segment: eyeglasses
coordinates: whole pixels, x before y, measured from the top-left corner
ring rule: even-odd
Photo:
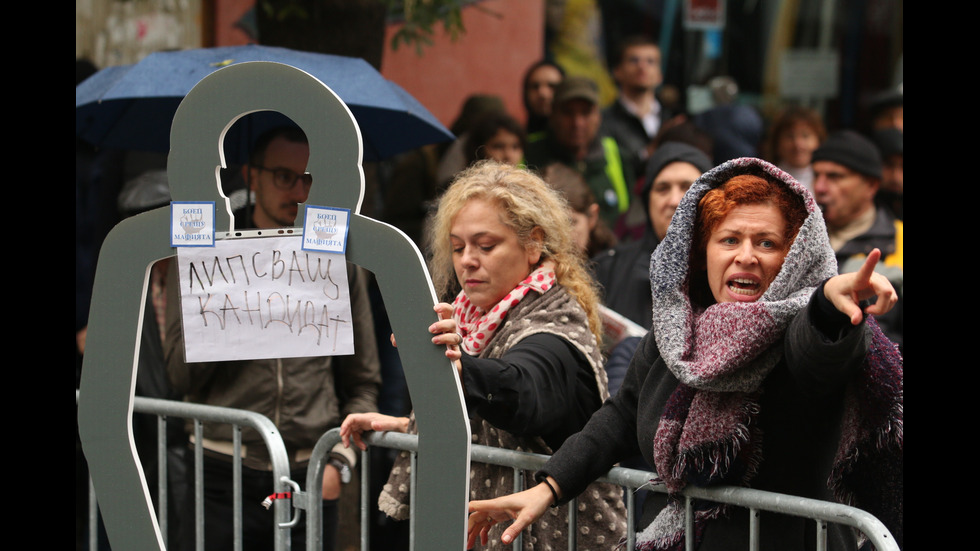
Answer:
[[[312,184],[313,179],[311,173],[298,173],[286,168],[268,168],[256,165],[250,165],[254,168],[273,173],[273,182],[275,187],[284,191],[288,191],[292,189],[298,180],[303,185],[304,189],[309,190]]]

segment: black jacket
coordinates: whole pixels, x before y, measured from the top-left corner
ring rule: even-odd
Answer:
[[[652,298],[650,282],[650,258],[659,241],[653,231],[648,228],[640,240],[628,242],[599,254],[593,260],[594,277],[601,287],[603,304],[634,322],[649,330],[652,324]]]
[[[846,378],[861,364],[867,345],[863,326],[854,327],[825,300],[820,286],[808,306],[792,321],[783,341],[785,356],[764,381],[759,420],[763,435],[763,460],[751,484],[756,489],[833,501],[827,482],[840,436],[840,423]],[[678,383],[660,356],[653,333],[648,334],[640,344],[619,393],[609,399],[580,433],[570,437],[538,474],[554,476],[566,500],[576,496],[590,482],[625,457],[640,453],[653,465],[653,441],[663,409]],[[815,540],[814,523],[807,519],[762,513],[761,549],[811,549]],[[748,510],[739,507],[730,518],[708,522],[700,550],[746,549],[748,540]],[[832,524],[827,537],[831,549],[853,549],[857,546],[849,529]],[[651,520],[664,504],[664,493],[648,497],[647,511],[652,513]]]

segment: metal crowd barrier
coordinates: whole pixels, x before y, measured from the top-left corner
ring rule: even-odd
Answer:
[[[158,519],[165,538],[167,530],[166,416],[194,419],[195,441],[202,442],[202,422],[228,423],[235,426],[233,471],[234,477],[234,549],[241,550],[241,426],[254,428],[262,435],[270,451],[276,492],[292,491],[292,506],[307,513],[307,550],[322,550],[322,500],[319,492],[302,492],[296,482],[289,480],[289,464],[285,448],[274,424],[261,414],[240,410],[173,401],[135,397],[134,412],[158,415],[158,461],[160,465],[158,480]],[[693,531],[693,499],[701,499],[749,508],[750,512],[750,551],[758,551],[759,510],[809,518],[817,523],[816,550],[826,551],[826,524],[831,522],[852,527],[863,533],[878,551],[898,551],[898,545],[886,527],[872,515],[860,509],[840,504],[744,488],[726,487],[708,489],[689,486],[685,491],[687,532]],[[472,445],[472,461],[514,468],[515,492],[523,490],[523,471],[539,469],[547,460],[547,456],[478,445]],[[414,532],[419,529],[437,529],[441,519],[428,519],[415,514],[414,477],[418,436],[396,433],[366,433],[364,438],[368,445],[411,452],[412,483],[411,517],[419,522],[410,524],[410,549],[414,549]],[[599,480],[623,486],[628,514],[628,532],[626,550],[635,548],[635,513],[634,490],[639,488],[666,493],[665,488],[648,484],[654,473],[617,467]],[[305,487],[319,489],[330,451],[340,440],[339,429],[333,429],[322,436],[314,448],[310,461]],[[370,545],[370,514],[375,506],[370,500],[369,453],[361,452],[361,549],[367,551]],[[195,519],[196,549],[204,549],[203,500],[203,447],[194,445]],[[276,521],[282,529],[276,531],[275,546],[276,551],[291,549],[290,527],[298,521],[299,511],[291,521],[288,501],[275,500]],[[96,512],[94,490],[90,485],[90,549],[96,549]],[[577,508],[573,499],[569,507],[568,549],[576,549],[575,512]],[[521,540],[519,536],[513,543],[514,551],[521,550]],[[693,551],[693,540],[686,540],[686,548]]]
[[[827,550],[826,525],[831,522],[856,528],[865,535],[878,551],[898,551],[898,545],[886,527],[876,518],[863,510],[841,504],[744,488],[726,487],[708,489],[689,486],[684,492],[686,507],[686,531],[693,533],[693,499],[699,499],[745,507],[750,510],[750,551],[759,551],[759,510],[809,518],[818,523],[816,542],[817,551]],[[548,456],[479,445],[472,445],[471,461],[514,468],[514,492],[523,490],[523,471],[538,470],[547,461]],[[648,483],[655,473],[617,467],[598,480],[619,485],[630,490],[625,492],[629,529],[625,549],[635,549],[635,513],[634,490],[639,488],[666,493],[664,486],[652,486]],[[313,451],[306,486],[310,488],[321,488],[323,469],[328,459],[329,450],[340,441],[339,429],[333,429],[321,437]],[[412,491],[414,491],[414,477],[418,436],[396,433],[366,433],[363,438],[369,445],[411,452]],[[369,530],[368,517],[375,505],[368,502],[369,490],[368,469],[369,453],[361,452],[361,550],[369,550]],[[308,549],[321,549],[322,543],[319,539],[320,499],[309,502],[307,540]],[[414,494],[411,501],[411,517],[427,524],[422,527],[413,522],[410,528],[410,548],[414,550],[414,532],[420,529],[437,529],[441,519],[422,519],[414,513]],[[576,501],[572,500],[569,505],[568,550],[576,549]],[[520,535],[512,544],[513,551],[523,549]],[[693,539],[687,539],[685,543],[687,551],[693,551],[694,545]]]
[[[175,417],[194,420],[194,460],[195,548],[199,551],[204,550],[203,448],[200,444],[203,440],[203,422],[233,424],[233,502],[234,550],[242,550],[242,520],[241,509],[242,497],[241,474],[241,427],[248,427],[256,430],[262,437],[269,451],[275,492],[298,491],[300,486],[289,479],[290,470],[287,452],[277,428],[268,418],[260,414],[244,410],[142,397],[134,397],[134,412],[157,415],[157,460],[159,465],[157,485],[158,491],[157,517],[165,543],[168,533],[168,506],[166,417]],[[89,481],[89,549],[97,550],[97,510],[94,489]],[[276,499],[273,503],[275,521],[284,528],[290,527],[298,521],[298,516],[290,520],[290,502]],[[274,544],[275,551],[288,550],[291,546],[291,532],[287,529],[276,530]],[[76,405],[78,400],[78,390],[76,390]]]

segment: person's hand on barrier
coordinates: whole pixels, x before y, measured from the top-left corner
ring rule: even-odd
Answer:
[[[343,445],[349,448],[352,441],[362,451],[366,450],[367,446],[362,439],[362,434],[367,431],[383,432],[384,431],[407,432],[409,424],[409,417],[396,417],[375,413],[358,413],[348,415],[341,425],[340,430]]]
[[[446,345],[447,349],[445,355],[454,363],[461,376],[461,365],[459,361],[461,357],[460,345],[464,339],[457,331],[456,321],[452,318],[453,307],[447,303],[440,303],[434,306],[434,310],[439,317],[438,321],[429,326],[429,332],[435,335],[432,339],[432,343],[438,345]]]
[[[860,270],[856,272],[838,275],[829,279],[824,286],[824,293],[827,299],[831,301],[838,310],[848,316],[853,325],[859,325],[863,319],[864,314],[881,315],[891,310],[897,302],[898,298],[897,293],[892,285],[886,277],[875,272],[874,269],[881,257],[881,251],[876,248],[867,257]],[[867,306],[862,310],[860,303],[874,296],[878,297],[875,304]]]
[[[547,484],[542,482],[529,490],[489,500],[471,501],[469,505],[467,548],[472,548],[478,536],[482,545],[487,546],[490,530],[496,523],[515,520],[502,534],[501,541],[509,546],[522,530],[542,516],[549,506],[554,502],[555,496]],[[560,489],[554,479],[548,477],[549,482],[560,495]]]

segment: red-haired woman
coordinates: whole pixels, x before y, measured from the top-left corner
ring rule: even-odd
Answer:
[[[845,501],[878,515],[901,541],[902,511],[902,359],[867,314],[883,314],[894,305],[897,295],[887,280],[871,271],[880,253],[873,252],[860,272],[838,275],[821,214],[805,188],[768,163],[755,159],[736,159],[705,173],[686,194],[652,260],[653,326],[634,357],[620,392],[605,403],[579,434],[570,437],[536,476],[539,485],[519,494],[470,504],[470,539],[485,537],[488,527],[505,520],[517,519],[501,538],[506,543],[554,503],[564,503],[624,457],[639,453],[654,467],[671,498],[648,499],[647,511],[656,516],[638,538],[638,549],[674,549],[684,545],[684,508],[674,496],[688,484],[700,486],[733,485],[819,499]],[[748,541],[748,510],[729,511],[718,503],[696,501],[696,549],[744,549]],[[813,521],[762,513],[762,549],[804,549],[817,539]],[[857,542],[851,529],[833,524],[826,534],[833,549],[856,549]],[[876,294],[879,299],[869,307],[862,302]]]

